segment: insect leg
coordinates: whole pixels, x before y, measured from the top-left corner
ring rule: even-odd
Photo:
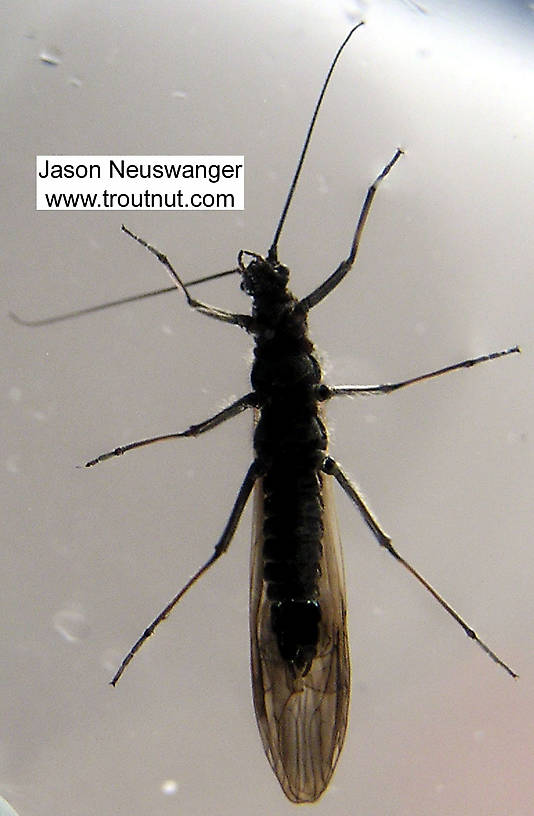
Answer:
[[[509,349],[495,352],[466,360],[396,383],[387,383],[379,385],[359,386],[346,385],[340,386],[329,386],[321,384],[318,388],[318,396],[320,400],[327,400],[335,396],[362,394],[374,395],[379,394],[387,394],[409,385],[430,379],[446,373],[464,368],[469,368],[480,363],[493,360],[514,353],[521,353],[519,345]]]
[[[383,169],[368,189],[358,220],[349,255],[327,279],[317,288],[306,297],[300,301],[300,305],[307,312],[322,300],[337,286],[353,266],[357,253],[361,237],[379,184],[391,170],[404,151],[399,147],[393,157]]]
[[[214,553],[206,563],[197,571],[144,631],[125,657],[116,673],[111,681],[111,685],[115,686],[128,665],[144,643],[153,633],[157,626],[166,619],[176,605],[193,584],[226,552],[236,531],[239,521],[258,475],[258,467],[255,461],[250,466],[240,488],[229,518],[222,534],[214,549]]]
[[[164,265],[177,287],[182,290],[185,295],[188,305],[201,313],[218,320],[237,325],[248,330],[251,324],[251,319],[250,315],[231,313],[203,303],[191,297],[188,291],[187,285],[183,282],[173,267],[166,255],[140,237],[129,230],[126,226],[122,225],[122,230],[148,250]]]
[[[145,439],[122,446],[118,447],[111,451],[102,454],[86,463],[84,467],[90,467],[106,460],[123,454],[128,451],[161,441],[186,437],[195,437],[203,433],[212,429],[218,425],[240,413],[250,407],[254,407],[256,403],[255,392],[250,392],[213,416],[197,424],[192,425],[184,431],[167,434]]]
[[[400,555],[393,545],[390,537],[384,532],[358,492],[357,488],[349,479],[337,463],[331,457],[327,457],[322,468],[325,473],[334,477],[359,510],[365,522],[370,528],[378,542],[382,546],[404,567],[408,570],[462,628],[468,637],[474,640],[491,659],[503,668],[511,677],[518,678],[517,674],[488,647],[468,624],[406,559]]]

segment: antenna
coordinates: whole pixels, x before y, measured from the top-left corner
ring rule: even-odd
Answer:
[[[39,327],[56,323],[86,315],[117,306],[172,292],[176,293],[177,289],[176,284],[172,286],[163,288],[103,303],[90,307],[88,307],[40,319],[29,319],[23,318],[11,311],[8,312],[9,317],[17,324],[29,327]],[[234,268],[223,272],[213,274],[185,282],[186,288],[202,283],[220,278],[229,275],[234,274],[239,270]]]
[[[365,24],[361,20],[349,33],[339,48],[331,64],[319,95],[300,155],[296,170],[287,195],[283,210],[280,217],[272,243],[267,256],[269,261],[274,262],[278,260],[277,250],[280,236],[296,187],[307,152],[318,114],[330,80],[341,53],[356,30]]]

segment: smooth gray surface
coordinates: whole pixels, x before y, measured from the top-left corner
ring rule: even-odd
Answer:
[[[348,582],[353,671],[352,715],[347,742],[333,784],[313,813],[385,816],[528,816],[532,805],[533,707],[531,491],[533,234],[532,25],[527,17],[498,18],[498,4],[426,5],[424,14],[408,3],[163,2],[80,2],[12,3],[10,19],[2,24],[3,147],[0,169],[3,205],[1,330],[8,363],[2,366],[4,538],[2,551],[0,791],[23,816],[136,816],[140,814],[289,814],[295,807],[285,801],[261,751],[253,716],[248,674],[247,592],[250,515],[245,518],[229,555],[189,596],[137,659],[114,692],[107,684],[122,655],[149,621],[213,549],[250,459],[250,421],[243,416],[203,438],[145,449],[87,471],[74,466],[122,442],[186,427],[247,390],[249,344],[244,334],[189,312],[179,296],[38,330],[23,329],[6,319],[8,308],[32,318],[167,284],[163,268],[120,232],[121,214],[34,212],[35,154],[245,154],[245,213],[127,213],[127,225],[168,253],[182,274],[194,276],[233,266],[238,248],[267,250],[322,79],[335,50],[362,9],[367,22],[342,59],[324,107],[300,188],[280,243],[280,256],[292,269],[295,292],[307,294],[346,254],[365,189],[400,143],[407,152],[379,192],[353,275],[311,318],[313,337],[324,354],[328,381],[369,383],[402,378],[470,356],[521,343],[524,354],[382,398],[341,401],[330,410],[333,453],[360,485],[394,542],[522,676],[516,684],[491,663],[377,546],[344,496],[337,496]],[[221,306],[247,308],[235,280],[206,286],[201,297]],[[60,50],[56,67],[38,58]]]

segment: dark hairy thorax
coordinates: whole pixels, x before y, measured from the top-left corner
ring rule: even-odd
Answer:
[[[251,379],[260,413],[254,436],[256,458],[263,478],[264,506],[263,547],[264,577],[271,606],[271,622],[281,655],[295,674],[306,674],[316,653],[321,613],[318,591],[319,565],[322,552],[323,508],[320,473],[327,445],[327,433],[319,414],[317,392],[321,379],[321,370],[308,335],[306,312],[287,287],[289,272],[285,266],[256,257],[243,272],[242,288],[253,298],[252,323],[255,345]]]

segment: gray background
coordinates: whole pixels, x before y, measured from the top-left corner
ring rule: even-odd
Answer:
[[[249,691],[247,600],[250,511],[244,519],[230,553],[193,591],[136,660],[115,692],[107,684],[121,656],[156,613],[212,551],[250,459],[250,417],[243,416],[201,439],[155,446],[87,471],[74,466],[122,442],[186,427],[246,391],[250,343],[242,332],[191,313],[178,295],[42,329],[24,329],[7,320],[8,308],[33,318],[168,284],[163,268],[120,232],[121,220],[170,255],[182,275],[193,277],[233,266],[238,248],[267,251],[320,85],[336,48],[363,11],[367,24],[343,55],[323,109],[304,174],[279,247],[298,294],[308,294],[346,254],[365,189],[399,144],[407,151],[377,196],[356,268],[341,288],[312,313],[311,328],[331,383],[391,381],[519,342],[524,354],[384,397],[341,401],[329,410],[333,453],[356,479],[396,544],[521,675],[516,684],[488,660],[417,585],[381,552],[343,494],[337,502],[345,552],[354,679],[349,733],[335,779],[314,813],[386,816],[525,816],[532,810],[533,702],[531,493],[533,197],[533,13],[526,4],[368,2],[121,2],[8,2],[9,19],[2,21],[2,301],[3,519],[2,531],[0,792],[24,816],[289,814],[295,810],[283,797],[261,751]],[[242,154],[247,162],[244,213],[42,213],[34,210],[34,155],[38,154]],[[235,280],[207,284],[200,296],[223,307],[247,308]]]

